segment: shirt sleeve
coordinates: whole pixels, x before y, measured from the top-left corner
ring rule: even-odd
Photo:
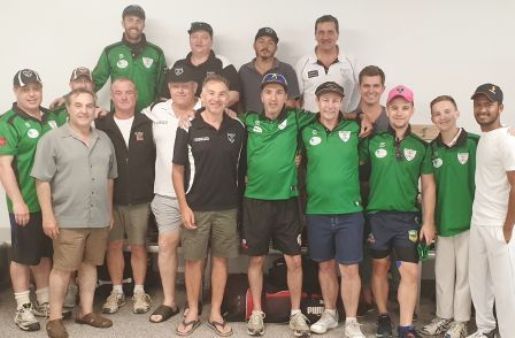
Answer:
[[[348,58],[349,63],[351,66],[352,73],[353,79],[352,78],[353,86],[352,91],[349,96],[349,99],[347,105],[347,111],[354,111],[358,106],[360,101],[359,80],[358,75],[359,75],[357,62],[351,58]]]
[[[114,179],[118,177],[117,167],[117,163],[116,159],[115,150],[113,143],[106,137],[109,143],[109,145],[111,152],[109,159],[109,169],[108,178],[110,179]]]
[[[171,161],[175,164],[186,166],[188,159],[188,143],[189,135],[188,131],[187,131],[182,128],[178,128],[176,134],[175,144],[174,145],[173,160]]]
[[[55,141],[51,138],[49,134],[45,134],[47,135],[42,136],[38,142],[33,165],[31,173],[31,176],[42,181],[50,181],[54,176],[56,172],[56,162]]]
[[[515,131],[512,131],[511,128],[507,130],[507,134],[504,139],[504,144],[501,150],[503,154],[501,157],[503,167],[505,171],[515,171],[515,135],[512,134],[513,133],[515,134]]]
[[[229,88],[232,92],[233,91],[241,92],[241,87],[239,78],[238,73],[235,67],[231,64],[228,64],[222,71],[222,76],[223,76],[228,80],[230,85]]]
[[[298,99],[300,96],[299,82],[296,74],[295,71],[291,65],[287,64],[286,63],[285,74],[286,78],[288,82],[288,97],[291,99]]]
[[[304,90],[304,86],[302,77],[303,71],[307,61],[305,57],[303,57],[297,62],[295,70],[298,81],[298,86],[300,95],[301,97]]]
[[[16,131],[14,127],[10,124],[3,120],[0,123],[0,155],[9,155],[16,156],[18,152],[18,145],[19,139]]]
[[[317,115],[311,112],[304,110],[299,110],[301,109],[297,110],[296,111],[299,127],[301,129],[313,122],[316,119]]]
[[[366,139],[362,139],[359,144],[359,153],[360,163],[364,163],[369,162],[370,154],[369,148],[370,138],[364,138]]]
[[[421,174],[424,175],[433,174],[433,168],[431,158],[431,148],[429,145],[425,145],[424,154],[421,167]]]
[[[156,87],[157,85],[156,93],[154,99],[155,101],[159,98],[162,91],[166,91],[166,78],[168,69],[167,66],[165,57],[163,52],[161,51],[158,61],[158,69],[157,80]]]
[[[94,84],[94,90],[97,91],[101,89],[107,81],[111,74],[110,69],[108,57],[106,48],[104,49],[95,67],[92,72],[92,76]]]

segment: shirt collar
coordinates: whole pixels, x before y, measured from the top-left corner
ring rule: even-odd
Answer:
[[[12,106],[12,110],[18,115],[26,119],[30,119],[38,122],[39,123],[46,121],[47,117],[48,109],[45,108],[41,106],[39,108],[42,114],[41,121],[37,119],[31,115],[27,113],[18,106],[16,102],[14,102]]]
[[[391,134],[394,138],[395,139],[397,139],[396,132],[391,126],[392,125],[388,125],[388,129],[387,132]],[[408,125],[408,127],[404,134],[402,139],[404,139],[412,133],[411,129],[411,125]]]
[[[450,146],[444,143],[443,140],[441,133],[439,133],[436,139],[436,143],[437,142],[439,146],[445,147],[450,149],[456,147],[463,145],[466,142],[468,134],[465,130],[464,128],[460,128],[460,130],[458,134],[455,138],[454,143],[450,145]]]

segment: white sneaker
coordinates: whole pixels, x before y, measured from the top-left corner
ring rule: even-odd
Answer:
[[[315,323],[311,325],[310,330],[315,333],[319,334],[323,334],[325,333],[330,329],[336,328],[338,326],[338,322],[337,318],[328,312],[324,310],[319,320]]]
[[[21,329],[25,331],[35,331],[40,330],[40,323],[35,317],[32,310],[32,303],[28,303],[23,305],[20,309],[17,310],[14,320],[16,325]]]
[[[112,314],[116,313],[119,309],[121,307],[125,305],[125,294],[113,291],[112,291],[110,295],[107,298],[102,308],[102,312],[105,314]]]
[[[452,321],[449,319],[445,319],[437,317],[435,317],[431,322],[423,327],[420,331],[422,334],[430,336],[435,336],[443,333],[447,331],[449,328]]]
[[[290,316],[289,325],[290,328],[293,332],[296,337],[307,337],[310,335],[310,331],[309,327],[307,323],[308,321],[306,317],[300,312],[299,312],[294,315]]]
[[[451,326],[450,327],[447,331],[444,336],[444,338],[465,338],[467,335],[467,327],[465,322],[452,322]]]
[[[261,311],[253,311],[247,323],[247,331],[248,335],[253,336],[263,336],[265,331],[264,328],[264,320],[265,314]]]
[[[143,292],[135,292],[132,298],[133,302],[133,313],[138,314],[143,314],[149,311],[151,307],[151,299],[149,295],[147,293]]]
[[[365,338],[365,336],[362,332],[360,327],[361,325],[356,321],[346,322],[345,324],[345,334],[347,338]]]
[[[467,337],[468,338],[494,338],[496,337],[495,330],[495,328],[493,331],[487,332],[479,331],[479,330],[472,334]]]

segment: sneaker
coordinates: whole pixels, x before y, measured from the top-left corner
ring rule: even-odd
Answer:
[[[362,332],[360,327],[361,325],[356,321],[346,322],[345,324],[345,336],[348,338],[365,338],[365,336]]]
[[[289,325],[290,328],[293,332],[295,337],[309,337],[310,335],[310,331],[309,327],[307,323],[308,321],[306,317],[300,312],[299,312],[294,315],[290,316]]]
[[[467,337],[468,338],[494,338],[496,337],[495,332],[495,328],[494,330],[487,332],[479,331],[479,330],[472,334]]]
[[[102,312],[105,314],[112,314],[116,313],[119,309],[121,307],[125,305],[125,295],[122,293],[115,292],[113,291],[107,298],[102,308]]]
[[[336,328],[338,326],[338,322],[337,318],[325,310],[318,321],[310,326],[310,330],[315,333],[319,334],[323,334],[325,333],[330,329]]]
[[[377,321],[377,326],[376,337],[385,338],[391,338],[392,336],[392,325],[391,320],[388,314],[383,314],[378,316]]]
[[[467,327],[465,322],[452,322],[452,323],[447,331],[444,336],[444,338],[465,338],[467,335]]]
[[[16,325],[21,329],[25,331],[35,331],[40,330],[40,324],[33,314],[32,303],[28,303],[23,305],[20,309],[17,310],[14,320]]]
[[[68,287],[68,289],[65,297],[63,306],[64,308],[73,309],[77,303],[77,299],[78,289],[77,285],[71,284]]]
[[[149,295],[147,293],[143,292],[135,292],[132,298],[133,302],[133,313],[138,314],[143,314],[149,311],[151,307],[151,299]]]
[[[264,328],[264,320],[265,316],[264,312],[260,311],[253,311],[247,323],[247,331],[248,335],[253,336],[263,336],[265,331]]]
[[[419,338],[421,337],[417,332],[414,326],[410,326],[409,328],[403,328],[399,327],[398,330],[398,337],[401,338]]]
[[[36,302],[33,306],[32,311],[35,316],[47,318],[49,317],[49,303],[47,302],[40,304]],[[63,319],[67,319],[71,318],[72,310],[72,309],[63,307],[62,312],[62,317]]]
[[[451,324],[452,320],[443,318],[435,317],[431,322],[423,327],[420,331],[422,334],[430,336],[434,336],[439,335],[447,331],[449,328]]]

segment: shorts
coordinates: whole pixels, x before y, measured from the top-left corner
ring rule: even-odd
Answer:
[[[106,251],[109,232],[109,227],[103,228],[92,228],[60,229],[58,237],[53,241],[54,257],[53,255],[54,266],[57,270],[72,272],[78,270],[80,266],[83,262],[98,266],[103,265]]]
[[[271,240],[274,248],[286,255],[296,255],[300,254],[301,234],[302,229],[299,217],[298,203],[297,198],[293,198],[286,200],[263,200],[244,198],[243,205],[243,235],[245,251],[249,256],[262,256],[268,254]]]
[[[143,204],[123,206],[114,206],[114,225],[109,234],[109,241],[125,240],[125,233],[127,236],[127,243],[130,245],[145,245],[146,242],[149,216],[150,212],[149,203],[143,203]]]
[[[312,260],[319,262],[328,261],[334,259],[340,264],[348,265],[360,263],[363,258],[363,239],[364,218],[362,212],[357,213],[336,215],[307,215],[308,227],[308,232],[309,254]]]
[[[182,219],[177,199],[170,197],[156,194],[151,204],[151,208],[153,213],[155,217],[158,228],[159,234],[163,233],[174,232],[179,231],[182,224]]]
[[[24,265],[38,265],[42,257],[52,257],[52,239],[44,234],[42,226],[42,217],[40,212],[35,212],[29,214],[29,221],[27,225],[21,226],[16,223],[14,214],[10,213],[9,216],[11,228],[11,234],[12,260],[17,263]]]
[[[398,261],[418,263],[419,259],[417,248],[419,241],[420,218],[418,213],[404,212],[379,212],[367,215],[371,226],[371,233],[368,240],[370,247],[371,256],[376,259],[384,258],[389,256],[394,249]]]
[[[195,222],[198,228],[192,230],[183,228],[181,230],[181,244],[184,260],[196,261],[201,260],[207,257],[208,246],[210,247],[212,256],[227,258],[233,258],[238,256],[239,238],[237,228],[237,209],[227,209],[229,210],[211,211],[194,211]]]

